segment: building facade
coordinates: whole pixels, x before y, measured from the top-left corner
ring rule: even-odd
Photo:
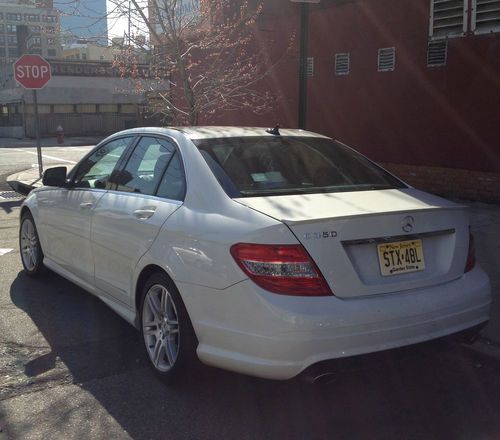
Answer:
[[[318,5],[309,5],[306,128],[338,139],[356,148],[381,163],[415,186],[445,195],[494,201],[500,201],[500,0],[322,0]],[[250,114],[227,114],[209,122],[271,126],[278,121],[284,126],[296,127],[298,123],[298,55],[301,5],[282,0],[266,4],[256,26],[261,41],[285,40],[295,34],[294,47],[287,61],[279,65],[269,76],[262,86],[278,92],[281,104],[266,116],[260,117]]]
[[[20,56],[21,46],[25,45],[24,49],[30,53],[39,54],[49,59],[58,58],[61,54],[61,48],[59,36],[59,13],[54,9],[33,4],[18,4],[14,2],[4,3],[0,2],[0,65],[5,64],[11,64]],[[22,39],[26,41],[19,41]]]
[[[145,91],[168,90],[168,82],[149,79],[149,66],[137,65],[137,76],[133,78],[125,78],[120,70],[109,62],[86,62],[51,60],[52,78],[44,89],[37,90],[40,136],[55,136],[57,127],[62,126],[66,135],[81,136],[107,135],[120,130],[154,123],[146,119],[149,115],[146,106],[146,96]],[[35,112],[33,91],[17,86],[12,76],[12,66],[4,66],[0,70],[0,83],[4,85],[0,90],[0,137],[35,137]]]

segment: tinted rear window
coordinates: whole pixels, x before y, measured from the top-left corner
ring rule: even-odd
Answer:
[[[247,197],[312,193],[357,191],[381,189],[404,188],[404,184],[358,153],[338,142],[322,138],[288,137],[243,137],[237,138],[207,139],[194,141],[225,191],[232,197]]]

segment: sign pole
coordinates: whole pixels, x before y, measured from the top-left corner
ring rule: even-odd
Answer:
[[[39,119],[38,108],[37,93],[37,89],[33,89],[34,101],[35,126],[36,142],[38,162],[39,173],[40,179],[42,176],[43,172],[42,155],[40,141]]]

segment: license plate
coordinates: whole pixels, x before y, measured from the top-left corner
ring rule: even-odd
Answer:
[[[425,269],[425,265],[423,253],[422,240],[418,239],[413,240],[403,241],[398,242],[379,244],[377,246],[380,269],[382,276],[391,276],[406,273],[424,270]]]

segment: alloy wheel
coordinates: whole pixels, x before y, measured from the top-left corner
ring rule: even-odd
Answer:
[[[142,324],[143,332],[146,348],[152,363],[157,370],[161,372],[167,372],[174,366],[178,358],[180,343],[180,330],[177,309],[170,293],[163,285],[155,284],[149,288],[145,298],[142,314]]]

